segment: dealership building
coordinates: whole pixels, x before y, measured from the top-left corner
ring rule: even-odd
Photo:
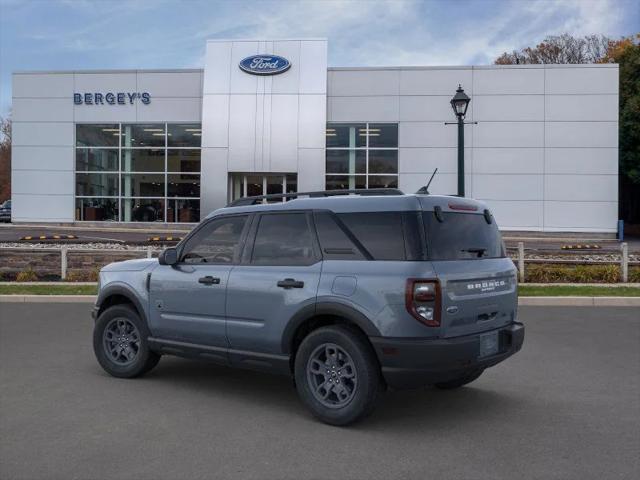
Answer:
[[[328,67],[326,39],[294,40],[208,40],[203,69],[18,72],[13,74],[12,213],[13,222],[135,222],[192,223],[240,196],[331,189],[397,187],[407,193],[416,192],[439,169],[429,189],[432,194],[455,194],[457,189],[457,129],[450,101],[460,84],[471,99],[465,121],[465,161],[466,195],[487,202],[503,230],[537,231],[615,232],[618,218],[618,65],[540,65],[431,67]]]

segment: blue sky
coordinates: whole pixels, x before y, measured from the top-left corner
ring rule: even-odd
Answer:
[[[640,32],[640,3],[636,0],[443,0],[426,1],[406,0],[228,1],[184,0],[0,0],[0,115],[7,115],[11,102],[11,71],[42,70],[202,67],[206,38],[276,38],[325,37],[329,39],[329,62],[330,66],[489,64],[501,52],[535,44],[547,35],[567,32],[578,35],[603,34],[614,37]]]

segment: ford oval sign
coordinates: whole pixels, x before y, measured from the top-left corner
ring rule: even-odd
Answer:
[[[291,65],[289,61],[286,58],[275,55],[253,55],[242,60],[239,64],[240,69],[250,74],[259,75],[273,75],[282,73],[289,69]]]

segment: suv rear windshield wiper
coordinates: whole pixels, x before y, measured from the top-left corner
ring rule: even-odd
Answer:
[[[484,248],[469,248],[467,249],[463,249],[460,251],[465,252],[472,253],[476,253],[478,257],[482,257],[486,251],[488,249]]]

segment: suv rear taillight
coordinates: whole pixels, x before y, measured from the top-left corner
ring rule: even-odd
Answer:
[[[440,326],[441,307],[441,294],[439,282],[435,280],[407,279],[405,298],[407,311],[416,319],[422,323],[430,327],[436,327]]]

